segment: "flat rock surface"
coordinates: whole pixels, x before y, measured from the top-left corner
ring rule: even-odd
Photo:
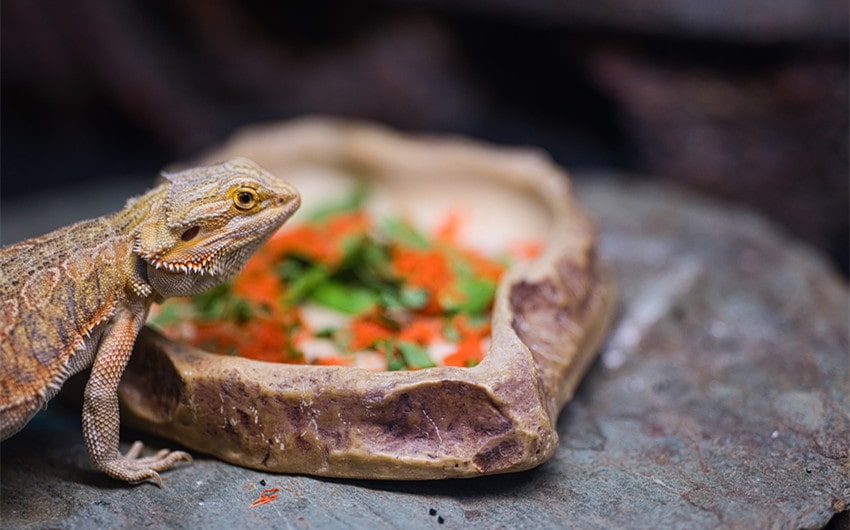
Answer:
[[[88,461],[80,432],[78,412],[55,402],[23,431],[1,445],[0,506],[3,528],[176,527],[422,528],[657,527],[821,527],[850,504],[850,360],[848,356],[848,288],[823,259],[790,240],[753,215],[668,188],[597,176],[577,181],[580,198],[600,223],[600,253],[615,271],[622,298],[619,318],[598,359],[559,419],[560,446],[551,461],[529,472],[475,479],[426,482],[349,481],[269,474],[237,467],[197,454],[194,464],[165,473],[163,489],[148,484],[126,487],[96,472]],[[28,213],[26,208],[3,208],[4,243],[12,242],[9,232],[51,212]],[[279,497],[266,505],[248,508],[264,488],[279,487]],[[91,216],[68,200],[59,223]],[[125,433],[124,440],[143,438],[155,449],[172,445],[137,433]],[[125,197],[116,194],[111,209],[120,208]]]

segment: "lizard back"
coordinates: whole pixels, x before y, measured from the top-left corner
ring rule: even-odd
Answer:
[[[57,393],[66,379],[90,364],[103,329],[115,311],[116,297],[122,287],[119,264],[131,259],[132,239],[119,233],[106,217],[80,222],[53,232],[0,249],[0,348],[0,441],[14,434]]]

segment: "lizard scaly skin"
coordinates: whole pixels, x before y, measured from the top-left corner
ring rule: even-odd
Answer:
[[[192,460],[185,452],[164,450],[151,457],[139,457],[143,446],[137,441],[126,455],[119,454],[119,416],[117,387],[151,304],[169,297],[195,295],[235,275],[256,248],[293,214],[301,203],[298,192],[248,159],[234,159],[221,164],[162,174],[161,183],[144,195],[130,200],[120,212],[73,225],[0,249],[0,441],[17,433],[58,391],[71,375],[92,366],[84,396],[82,424],[85,441],[92,462],[109,476],[126,481],[153,479],[161,486],[159,473],[180,460]]]

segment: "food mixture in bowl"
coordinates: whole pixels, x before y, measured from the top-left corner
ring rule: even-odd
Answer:
[[[492,304],[500,276],[513,261],[535,257],[541,245],[531,242],[511,242],[501,255],[491,256],[461,243],[457,236],[465,219],[461,211],[447,213],[432,232],[425,233],[401,216],[374,217],[364,208],[365,192],[359,190],[342,202],[317,210],[299,225],[285,226],[257,251],[237,277],[204,294],[184,299],[173,299],[153,309],[149,323],[171,339],[182,341],[212,352],[272,362],[354,366],[378,371],[419,369],[437,366],[474,367],[488,351]]]

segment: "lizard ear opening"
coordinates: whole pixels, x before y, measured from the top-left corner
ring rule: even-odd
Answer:
[[[195,238],[198,234],[200,230],[200,226],[194,226],[183,232],[180,239],[184,242],[188,242]]]

